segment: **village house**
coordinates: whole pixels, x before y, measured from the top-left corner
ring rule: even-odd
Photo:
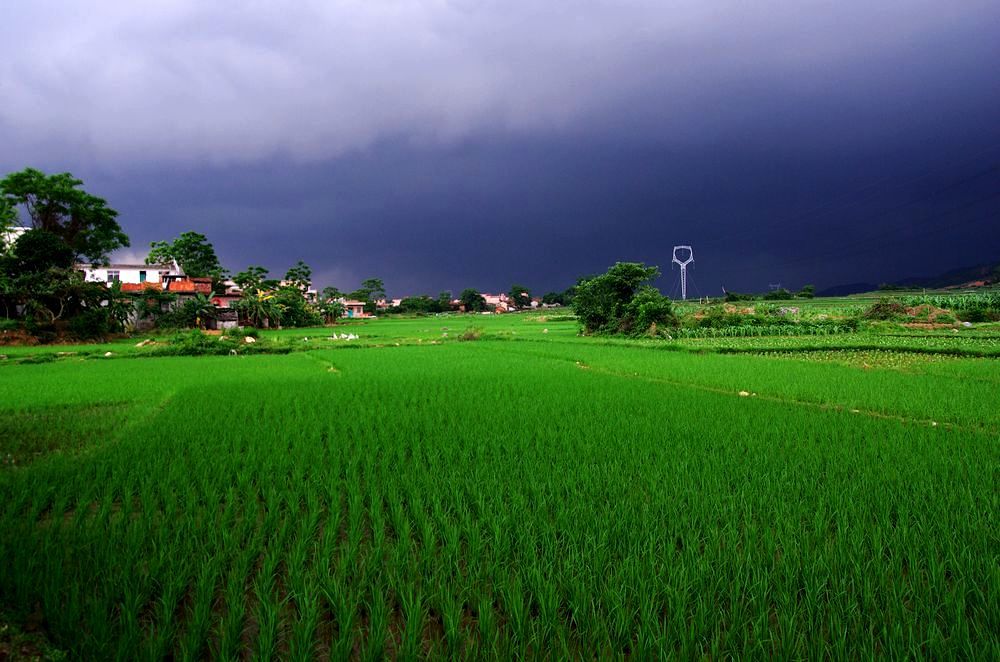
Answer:
[[[78,264],[76,268],[84,274],[85,280],[92,282],[103,282],[109,284],[115,282],[137,284],[152,282],[163,284],[167,277],[174,277],[183,276],[183,272],[176,263],[152,265],[129,263],[115,263],[106,265],[98,265]]]
[[[356,300],[342,300],[345,309],[344,316],[350,318],[364,318],[371,316],[364,311],[365,302]]]
[[[513,306],[509,299],[508,295],[504,293],[497,294],[481,293],[488,307],[492,308],[494,312],[500,313],[507,312],[513,309]]]
[[[0,252],[4,252],[12,249],[16,241],[26,232],[31,229],[26,227],[14,226],[13,227],[9,227],[0,234]]]

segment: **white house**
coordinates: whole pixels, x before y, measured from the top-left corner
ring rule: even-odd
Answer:
[[[171,264],[150,265],[127,263],[114,263],[106,265],[98,265],[78,264],[77,269],[84,272],[86,281],[109,283],[116,282],[138,284],[148,282],[164,283],[165,278],[172,276],[180,276],[184,273],[175,262]]]
[[[14,244],[18,238],[30,229],[25,227],[17,226],[12,226],[0,233],[0,252],[12,249]]]

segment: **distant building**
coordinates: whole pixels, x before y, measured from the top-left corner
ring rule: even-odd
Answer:
[[[345,311],[343,316],[350,318],[359,318],[370,317],[364,310],[365,302],[356,300],[344,300],[343,303]]]
[[[140,284],[148,282],[159,283],[166,289],[166,279],[171,278],[183,278],[183,272],[175,262],[171,264],[152,265],[128,263],[116,263],[105,265],[78,264],[77,269],[83,272],[86,280],[91,282]]]
[[[501,313],[510,311],[514,308],[513,304],[506,293],[495,294],[481,293],[481,295],[485,301],[487,306],[491,308],[494,312]]]

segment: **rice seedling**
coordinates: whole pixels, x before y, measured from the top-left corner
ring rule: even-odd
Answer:
[[[33,459],[0,469],[0,599],[17,613],[43,612],[47,636],[73,658],[183,657],[301,659],[563,657],[993,657],[1000,646],[1000,583],[995,554],[999,415],[991,396],[1000,379],[992,359],[954,357],[924,364],[860,366],[832,355],[852,350],[861,362],[876,351],[919,348],[941,357],[956,347],[990,352],[994,338],[885,337],[877,334],[684,340],[688,345],[575,337],[571,321],[542,336],[537,323],[487,320],[481,340],[308,350],[283,355],[171,357],[0,365],[0,432],[33,434],[20,442]],[[367,324],[380,339],[423,334],[426,319]],[[683,351],[700,345],[737,353]]]

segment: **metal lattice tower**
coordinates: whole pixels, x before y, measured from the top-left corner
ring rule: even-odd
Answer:
[[[686,269],[689,264],[694,263],[692,246],[685,245],[673,246],[672,263],[677,263],[680,267],[681,290],[682,300],[686,300]],[[681,259],[678,255],[679,250],[683,256],[685,250],[687,258]]]

